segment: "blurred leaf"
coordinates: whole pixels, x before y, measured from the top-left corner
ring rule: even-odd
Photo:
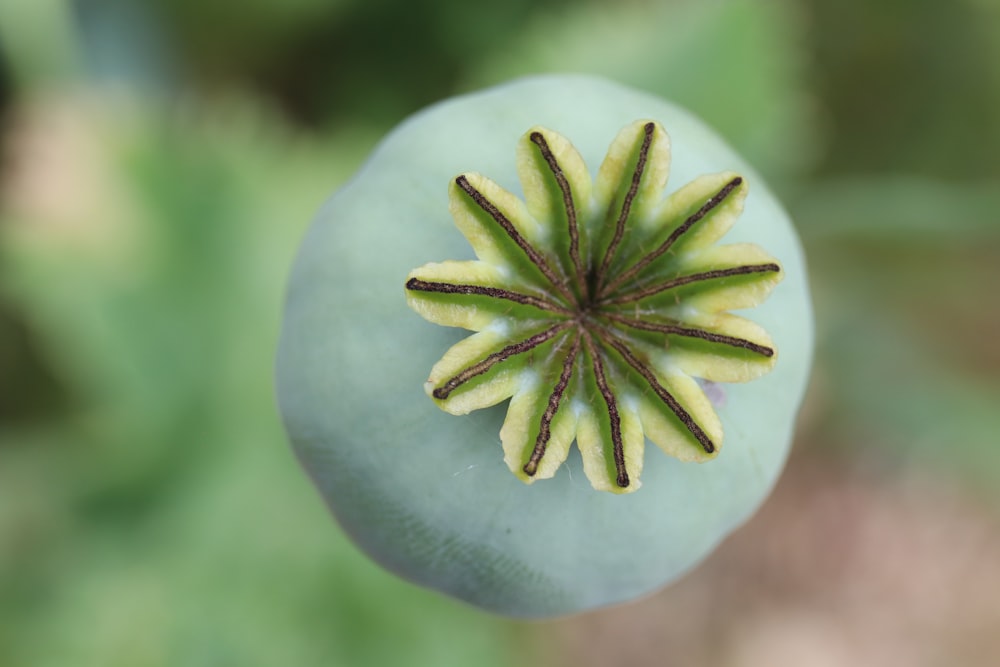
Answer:
[[[168,88],[175,78],[174,57],[162,24],[153,6],[149,3],[136,3],[129,0],[75,0],[72,5],[83,58],[87,65],[87,72],[92,82],[130,88],[131,91],[148,90],[152,92]]]
[[[71,10],[66,0],[5,0],[0,6],[0,44],[4,56],[10,59],[14,81],[33,82],[62,83],[69,80],[78,73],[76,38],[73,29]]]
[[[859,240],[937,243],[973,243],[1000,238],[1000,182],[947,183],[939,180],[901,174],[897,175],[872,175],[826,180],[808,187],[792,207],[793,215],[799,222],[805,235],[814,240],[852,237]]]
[[[915,343],[904,323],[858,310],[856,317],[832,324],[821,342],[821,353],[826,362],[819,371],[825,379],[832,413],[828,417],[830,427],[857,454],[872,458],[918,460],[924,467],[939,466],[977,482],[984,489],[996,489],[1000,478],[1000,449],[996,445],[1000,424],[1000,382],[986,378],[973,378],[958,368],[950,367],[934,356],[933,350]],[[866,432],[862,442],[856,438]]]
[[[1000,13],[994,0],[942,3],[929,0],[884,0],[880,2],[826,2],[822,0],[807,0],[816,27],[811,33],[816,69],[815,83],[829,113],[832,135],[825,167],[829,173],[846,174],[857,172],[906,172],[932,178],[961,179],[998,178],[1000,166],[995,146],[1000,145]]]
[[[995,445],[1000,426],[1000,352],[991,333],[1000,330],[1000,311],[991,307],[1000,278],[1000,266],[996,262],[1000,239],[988,225],[975,225],[961,219],[964,208],[978,206],[975,196],[964,204],[950,198],[954,190],[929,187],[921,196],[906,186],[900,196],[921,198],[929,212],[924,226],[904,224],[877,216],[866,221],[843,220],[843,228],[806,225],[817,232],[806,237],[812,272],[819,333],[817,374],[828,397],[826,433],[858,455],[891,461],[903,457],[928,465],[941,465],[991,489],[1000,479],[1000,451]],[[906,206],[882,202],[884,216],[892,216],[898,207],[900,220],[922,220],[923,214]],[[954,211],[937,221],[945,230],[932,229],[936,213],[953,205]],[[830,206],[851,207],[838,200]],[[859,215],[871,215],[858,205]],[[933,195],[943,192],[942,201]]]

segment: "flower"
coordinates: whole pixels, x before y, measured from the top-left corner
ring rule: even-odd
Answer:
[[[744,382],[771,370],[776,360],[775,346],[762,327],[726,311],[757,306],[783,277],[779,263],[754,244],[715,245],[741,214],[748,187],[745,179],[734,171],[702,176],[664,198],[670,160],[669,136],[656,121],[635,121],[618,132],[593,182],[582,157],[565,137],[540,126],[526,132],[517,146],[517,167],[525,201],[478,173],[461,174],[452,181],[449,193],[451,214],[479,260],[432,263],[410,272],[405,285],[409,305],[430,322],[477,332],[453,346],[432,369],[425,389],[444,411],[461,415],[511,399],[500,435],[508,467],[526,483],[554,476],[576,439],[586,474],[595,489],[621,493],[639,489],[646,438],[679,460],[703,462],[718,456],[723,436],[722,424],[696,378],[713,382]]]
[[[645,596],[688,571],[758,508],[774,485],[789,452],[795,420],[809,376],[813,340],[812,315],[804,256],[791,220],[761,178],[709,128],[691,114],[656,96],[590,76],[549,75],[526,78],[441,102],[409,118],[385,137],[352,179],[331,196],[308,231],[292,270],[276,364],[276,396],[293,449],[346,534],[370,557],[399,576],[500,614],[538,618],[574,613]],[[653,451],[644,461],[641,493],[594,493],[575,447],[554,478],[528,486],[520,482],[497,455],[505,407],[501,404],[457,418],[439,409],[421,387],[441,353],[468,335],[463,329],[429,324],[407,307],[407,274],[434,258],[474,259],[473,250],[447,214],[447,186],[464,170],[476,168],[507,185],[519,181],[511,149],[527,127],[538,124],[565,132],[588,165],[600,165],[613,133],[636,118],[652,118],[670,130],[671,179],[684,184],[731,168],[753,187],[726,241],[760,243],[781,260],[783,281],[751,316],[768,331],[781,355],[771,372],[746,384],[706,384],[711,396],[726,392],[713,406],[726,435],[725,451],[710,463],[696,466]],[[657,332],[629,329],[640,345],[659,339],[657,351],[694,377],[746,366],[762,371],[772,362],[730,347],[710,350],[705,340],[675,336],[658,337]],[[711,318],[728,323],[744,294],[744,278],[728,277],[725,289],[694,295],[695,283],[662,293],[657,303],[683,295],[685,308],[667,309],[689,326],[709,327]],[[609,177],[600,176],[585,197],[589,176],[549,132],[540,130],[573,190],[573,203],[614,199],[613,184],[630,183],[634,156],[605,162]],[[682,200],[676,193],[661,203],[665,166],[654,131],[646,173],[630,208],[637,221]],[[465,179],[507,211],[528,208],[516,221],[560,220],[561,191],[549,181],[550,199],[501,200],[468,173]],[[670,249],[656,265],[698,253],[722,252],[724,247],[698,249],[697,233]],[[640,229],[623,234],[611,269],[620,276],[622,259],[643,237]],[[745,186],[739,184],[700,233],[718,229]],[[541,225],[520,230],[540,253],[548,249]],[[532,172],[554,179],[536,144],[522,144],[539,164]],[[580,226],[581,262],[589,256],[591,239],[608,241]],[[499,321],[470,336],[470,342],[503,332]],[[744,364],[719,364],[718,351],[745,356]],[[564,245],[555,248],[570,262],[567,227],[558,223]],[[458,304],[453,310],[471,323],[479,316]],[[644,379],[632,373],[628,389],[637,393]],[[706,320],[693,321],[688,315],[697,304]],[[517,265],[511,275],[530,275],[531,266]],[[580,224],[597,222],[578,206]],[[631,485],[638,477],[624,450]],[[621,310],[631,315],[645,301]],[[479,257],[488,272],[497,264]],[[609,387],[623,388],[612,373]],[[475,247],[491,248],[484,237]]]

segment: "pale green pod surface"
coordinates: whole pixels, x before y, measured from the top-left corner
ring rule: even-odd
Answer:
[[[784,464],[811,363],[812,317],[802,253],[789,218],[756,173],[696,118],[659,98],[583,75],[531,77],[438,104],[408,119],[383,141],[357,175],[328,201],[306,236],[292,275],[277,363],[278,400],[294,449],[344,529],[377,563],[406,578],[492,611],[519,617],[549,617],[617,603],[653,592],[693,567],[761,504]],[[539,271],[529,262],[503,264],[504,236],[490,227],[491,218],[513,219],[528,243],[552,249],[553,274],[586,264],[608,247],[639,254],[667,237],[656,221],[696,216],[700,227],[640,271],[627,272],[629,255],[607,252],[607,298],[598,286],[585,316],[512,302],[507,310],[474,298],[455,307],[409,291],[415,274],[425,281],[456,275],[485,286]],[[616,308],[607,329],[625,321],[635,307],[716,332],[736,332],[770,353],[763,361],[744,348],[717,362],[708,347],[677,345],[649,329],[625,334],[633,353],[609,331],[573,334],[601,307]],[[549,315],[562,319],[533,352],[477,378],[462,398],[432,401],[425,386],[460,373],[469,358],[503,348],[508,335],[539,336]],[[678,279],[669,262],[687,263],[702,278],[737,274],[717,267],[744,263],[772,272],[771,277],[742,276],[703,294]],[[690,448],[674,413],[657,403],[652,388],[673,393],[718,447]],[[628,198],[628,176],[645,162],[649,168],[633,189],[636,226],[619,235],[593,222]],[[581,210],[580,236],[572,245],[531,221],[554,214],[562,201]],[[522,467],[540,419],[551,432],[551,456]],[[615,287],[644,279],[680,289],[616,296]],[[549,425],[543,409],[556,375],[567,398]],[[582,279],[559,284],[567,303],[592,288]],[[566,195],[540,201],[547,167]],[[616,428],[619,457],[610,465],[602,447]],[[722,188],[708,215],[694,214],[699,199]],[[560,353],[566,361],[561,375],[538,371]],[[546,153],[532,153],[528,132],[544,137]],[[499,203],[493,214],[477,202],[473,189]],[[726,381],[705,390],[688,376]],[[540,274],[514,286],[530,290]],[[656,372],[642,375],[643,362]]]

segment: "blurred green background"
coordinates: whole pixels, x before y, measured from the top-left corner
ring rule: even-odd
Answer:
[[[222,665],[995,665],[1000,658],[1000,92],[1000,2],[893,0],[507,1],[475,4],[450,0],[372,3],[359,0],[146,0],[3,0],[0,9],[0,667]],[[650,600],[569,619],[533,624],[498,619],[397,580],[369,563],[337,530],[285,444],[272,398],[271,375],[285,276],[305,227],[326,196],[352,173],[379,137],[407,114],[445,96],[540,70],[599,73],[675,100],[699,113],[765,174],[798,223],[810,262],[819,329],[816,370],[790,465],[765,509],[693,574]]]

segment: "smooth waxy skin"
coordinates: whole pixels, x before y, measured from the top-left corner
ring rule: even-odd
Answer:
[[[439,104],[409,119],[384,140],[355,178],[328,201],[305,239],[291,281],[277,365],[278,400],[295,450],[345,530],[378,562],[400,575],[498,613],[532,618],[566,614],[623,601],[651,592],[688,570],[756,509],[773,485],[786,457],[811,358],[812,321],[801,251],[787,216],[752,169],[689,114],[657,98],[595,78],[554,76],[527,79]],[[749,181],[744,211],[724,242],[759,244],[782,263],[784,280],[750,317],[768,331],[780,353],[773,372],[749,384],[723,385],[727,400],[717,410],[727,439],[724,451],[706,464],[679,462],[647,443],[641,490],[626,496],[595,492],[584,476],[576,449],[553,478],[527,487],[507,471],[499,439],[505,404],[459,417],[442,412],[423,392],[429,368],[468,332],[431,325],[408,309],[402,285],[410,269],[441,258],[472,259],[471,250],[448,213],[448,185],[457,174],[475,170],[520,196],[514,152],[525,129],[541,124],[571,139],[594,175],[616,131],[638,118],[656,119],[671,136],[672,159],[667,194],[703,174],[735,171]]]

